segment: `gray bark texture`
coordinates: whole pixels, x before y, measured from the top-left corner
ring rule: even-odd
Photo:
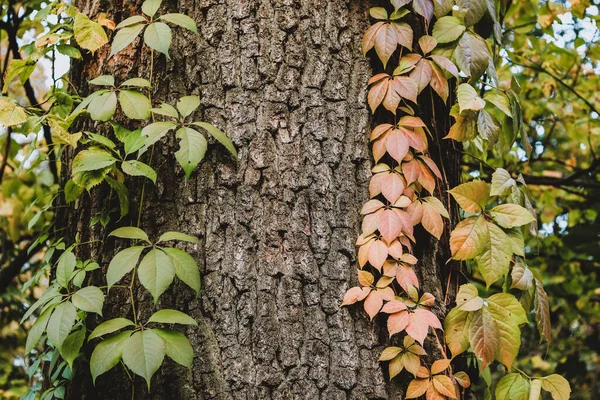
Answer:
[[[170,62],[158,55],[154,64],[153,102],[175,102],[180,96],[197,94],[203,102],[195,117],[222,128],[240,151],[237,165],[220,145],[212,144],[202,165],[187,182],[173,155],[177,144],[172,136],[155,148],[152,164],[158,171],[157,185],[146,184],[141,227],[154,237],[171,229],[199,237],[201,244],[184,246],[197,260],[201,270],[202,286],[199,299],[179,281],[153,305],[150,294],[137,287],[138,314],[142,321],[159,308],[175,308],[190,313],[200,326],[184,328],[196,353],[193,367],[189,370],[168,360],[153,378],[150,394],[141,378],[135,379],[135,399],[400,399],[409,375],[402,374],[397,383],[387,384],[387,370],[376,360],[388,341],[384,318],[370,322],[361,306],[339,307],[346,290],[356,284],[355,241],[360,232],[360,208],[367,199],[372,163],[367,136],[374,122],[366,105],[367,82],[374,72],[370,61],[361,55],[360,40],[369,23],[368,8],[374,5],[362,0],[183,0],[165,3],[159,12],[180,12],[190,16],[198,23],[199,36],[175,26]],[[108,46],[81,65],[73,67],[72,79],[85,95],[89,90],[86,80],[103,73],[115,74],[118,82],[128,77],[149,77],[149,53],[138,40],[132,46],[110,59]],[[107,208],[108,189],[100,186],[78,204],[76,210],[62,216],[62,224],[84,240],[105,239],[85,251],[105,268],[113,254],[125,245],[97,227],[89,228],[91,217]],[[421,287],[435,295],[443,305],[433,310],[443,317],[446,285],[451,264],[445,265],[449,251],[428,235],[418,232]],[[82,362],[69,395],[74,399],[131,399],[131,384],[121,366],[101,376],[93,387],[86,362]],[[434,118],[434,99],[427,88],[423,118],[433,126],[432,155],[437,162],[442,161],[451,186],[457,181],[458,158],[449,144],[442,151],[435,143],[448,129],[447,108],[436,100],[435,108],[442,117]],[[117,22],[139,12],[139,2],[79,0],[77,6],[91,17],[103,11]],[[113,288],[104,310],[104,319],[132,315],[128,294]],[[136,224],[142,179],[128,181],[132,217],[112,226]],[[110,134],[105,124],[86,128]],[[438,350],[433,341],[427,347],[432,354]],[[64,154],[65,169],[73,154]]]

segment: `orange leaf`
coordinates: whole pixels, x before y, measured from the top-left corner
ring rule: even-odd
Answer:
[[[376,34],[380,27],[384,25],[384,22],[378,22],[373,25],[369,27],[363,36],[362,41],[362,50],[364,55],[374,46]]]
[[[456,373],[455,372],[454,377],[455,381],[462,387],[467,388],[471,385],[470,378],[467,373],[464,372],[464,371],[460,371]]]
[[[419,397],[426,393],[429,388],[430,383],[429,379],[415,379],[410,382],[406,391],[406,396],[405,394],[406,399],[418,398]]]
[[[439,240],[443,232],[444,223],[440,215],[435,208],[428,204],[427,202],[422,202],[423,211],[423,215],[421,221],[424,228],[435,237]]]
[[[410,161],[402,163],[402,171],[408,185],[417,180],[420,174],[420,168],[417,160],[415,159],[410,160]]]
[[[409,146],[408,141],[404,133],[398,129],[395,129],[386,135],[386,147],[388,154],[394,158],[400,164],[408,152]]]
[[[374,277],[370,272],[363,270],[359,270],[358,273],[358,279],[359,283],[363,286],[371,286],[374,282]]]
[[[439,374],[447,369],[451,362],[451,360],[449,359],[439,359],[434,362],[431,367],[431,374],[435,375]]]
[[[412,268],[408,266],[404,265],[399,265],[396,270],[396,279],[404,291],[408,291],[408,287],[410,286],[414,287],[419,288],[419,283],[416,274]]]
[[[368,103],[371,109],[372,113],[374,113],[376,109],[381,103],[385,97],[388,90],[390,80],[385,79],[380,81],[374,85],[369,89],[368,96]]]
[[[406,212],[410,215],[413,226],[414,226],[421,222],[423,215],[423,208],[421,202],[417,200],[417,201],[412,202],[410,206],[406,208]]]
[[[412,78],[403,76],[401,77],[396,77],[391,81],[391,85],[390,89],[394,90],[403,98],[410,100],[415,103],[417,103],[418,87],[416,82]]]
[[[427,150],[427,138],[422,128],[418,127],[412,130],[401,128],[408,140],[410,146],[417,150],[422,151],[422,152]]]
[[[389,314],[399,313],[399,312],[407,310],[407,307],[405,303],[401,301],[397,300],[394,299],[385,304],[382,309],[382,312]]]
[[[401,117],[398,123],[399,126],[413,128],[420,127],[424,127],[426,126],[424,122],[423,122],[421,118],[412,116],[403,116],[405,117]]]
[[[435,163],[432,159],[426,156],[421,156],[420,159],[425,163],[438,179],[442,180],[442,175],[439,169]]]
[[[428,307],[432,307],[435,303],[435,298],[431,293],[426,292],[425,291],[419,300],[419,305]]]
[[[397,43],[402,46],[409,49],[412,48],[413,36],[413,30],[408,24],[404,23],[392,22],[391,25],[396,31]]]
[[[373,141],[380,137],[383,134],[390,130],[393,126],[394,125],[388,124],[380,124],[373,129],[370,136],[370,140]]]
[[[470,341],[474,353],[482,361],[481,370],[482,370],[493,360],[497,351],[499,344],[499,331],[492,315],[486,306],[479,311],[475,312],[469,328]]]
[[[390,256],[396,259],[400,258],[402,256],[403,252],[402,244],[397,240],[393,240],[390,244],[388,248],[388,252]]]
[[[420,161],[418,163],[420,170],[419,176],[417,180],[423,187],[426,190],[431,194],[434,194],[435,186],[435,178],[425,164]]]
[[[384,23],[384,25],[379,28],[375,34],[375,41],[374,46],[378,56],[382,62],[384,69],[386,66],[389,59],[396,49],[398,41],[397,32],[395,28],[389,23]]]
[[[366,215],[363,219],[361,228],[362,230],[362,234],[366,235],[371,234],[377,230],[379,217],[384,210],[382,208],[376,212],[372,214]]]
[[[388,135],[386,134],[374,142],[373,141],[372,153],[375,161],[377,162],[384,156],[386,152],[387,142],[387,137]]]
[[[450,398],[457,398],[454,385],[452,381],[448,376],[444,375],[437,375],[432,378],[433,385],[438,392],[443,395]]]
[[[363,215],[370,214],[384,207],[384,205],[381,201],[374,199],[376,200],[370,200],[362,206],[361,213]]]
[[[372,198],[380,194],[381,192],[381,187],[383,182],[387,177],[389,173],[383,172],[385,173],[378,173],[373,176],[372,177],[369,183],[369,189],[370,197]]]
[[[424,54],[430,53],[437,45],[437,41],[434,37],[427,35],[423,35],[425,36],[420,37],[418,41],[420,47]]]
[[[449,95],[449,89],[448,82],[443,73],[437,65],[432,65],[432,74],[431,78],[430,83],[431,88],[439,95],[442,100],[446,103]]]
[[[375,240],[371,239],[359,247],[358,254],[358,258],[359,264],[361,268],[368,262],[368,258],[369,250],[374,241]]]

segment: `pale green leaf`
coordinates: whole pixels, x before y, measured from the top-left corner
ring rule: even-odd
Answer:
[[[114,164],[117,160],[111,153],[98,147],[90,147],[89,149],[79,152],[73,160],[72,169],[74,174],[82,172],[97,170],[108,167]]]
[[[225,146],[228,151],[232,154],[237,162],[237,152],[233,144],[230,140],[226,135],[226,134],[214,126],[208,123],[204,122],[194,122],[191,124],[200,127],[204,129],[214,138],[224,146]]]
[[[175,324],[180,324],[198,326],[197,322],[190,316],[180,311],[172,309],[162,309],[153,314],[148,320],[148,322]]]
[[[161,16],[159,19],[179,26],[187,29],[197,34],[198,34],[197,26],[194,20],[190,17],[186,15],[178,13],[169,13]]]
[[[485,207],[490,195],[489,185],[485,182],[480,180],[475,180],[455,187],[449,191],[462,209],[469,213],[474,213],[481,212]]]
[[[112,91],[108,91],[92,99],[87,108],[90,115],[93,120],[102,121],[104,122],[110,120],[114,115],[116,111],[117,99],[116,93]]]
[[[138,270],[139,282],[152,294],[155,304],[159,297],[171,284],[175,275],[174,267],[170,257],[166,253],[159,249],[153,249],[141,260]]]
[[[150,118],[150,109],[152,108],[151,103],[148,97],[141,93],[133,90],[121,90],[119,94],[119,103],[124,113],[128,118],[133,119],[142,120]]]
[[[195,260],[189,254],[182,250],[177,248],[165,248],[164,251],[171,257],[175,271],[176,276],[196,292],[196,296],[198,296],[201,284],[199,268]]]
[[[166,232],[160,236],[157,242],[157,243],[169,241],[173,240],[189,242],[190,243],[199,243],[199,241],[196,237],[185,234],[178,232]]]
[[[114,37],[112,42],[110,56],[112,56],[120,51],[124,49],[137,38],[140,33],[146,26],[146,24],[133,24],[135,25],[130,25],[118,30]]]
[[[467,32],[462,36],[454,53],[457,66],[468,76],[474,81],[478,80],[483,74],[489,65],[490,55],[486,42],[479,36],[471,32]]]
[[[77,357],[84,342],[86,332],[85,328],[82,328],[68,335],[60,349],[60,353],[62,358],[66,361],[70,368],[74,367],[73,366],[73,362]]]
[[[501,378],[496,385],[495,394],[497,400],[529,400],[530,385],[529,382],[526,378],[522,377],[520,373],[510,373]]]
[[[25,349],[25,354],[29,354],[37,345],[46,329],[49,320],[52,312],[55,308],[51,307],[43,312],[36,320],[29,330],[27,337]]]
[[[0,96],[0,124],[9,127],[22,124],[27,120],[27,115],[24,108],[15,103],[13,100],[3,96]]]
[[[140,15],[136,15],[127,18],[116,25],[115,29],[117,30],[131,25],[137,24],[141,22],[146,22],[146,18]]]
[[[123,360],[126,366],[136,374],[143,377],[146,381],[150,390],[150,382],[153,375],[158,369],[163,361],[165,353],[165,345],[163,339],[152,330],[148,329],[135,333],[126,340],[122,353]]]
[[[177,130],[176,136],[179,140],[180,147],[175,154],[177,160],[185,172],[188,180],[192,172],[204,157],[207,147],[207,142],[203,135],[191,128],[184,127]]]
[[[148,178],[154,183],[156,183],[157,174],[151,167],[144,163],[136,160],[129,161],[124,161],[121,165],[123,172],[128,175],[133,176],[143,176]]]
[[[439,43],[449,43],[456,40],[462,35],[466,28],[459,19],[453,16],[444,16],[438,20],[435,24],[433,28],[432,35]]]
[[[162,0],[145,0],[142,5],[142,12],[147,15],[151,17],[155,17],[154,16],[160,7]]]
[[[477,92],[474,87],[467,83],[462,83],[457,89],[457,93],[458,101],[461,113],[465,110],[471,110],[475,111],[480,110],[485,106],[485,101],[479,97]]]
[[[553,374],[542,379],[542,388],[547,391],[551,393],[553,400],[567,400],[570,398],[571,390],[569,383],[565,378],[557,374]]]
[[[131,78],[121,83],[120,87],[129,86],[144,88],[150,88],[151,86],[150,82],[146,79],[142,78]]]
[[[48,337],[52,344],[59,349],[70,332],[74,324],[77,317],[77,311],[74,305],[69,300],[57,305],[53,312],[48,323],[47,330]]]
[[[90,368],[94,384],[98,376],[106,372],[115,366],[121,358],[125,343],[133,331],[125,331],[110,337],[97,344],[90,358]]]
[[[175,107],[171,106],[171,105],[166,103],[162,103],[158,108],[153,108],[150,110],[154,113],[161,115],[168,116],[174,118],[178,118],[179,114]]]
[[[529,400],[539,400],[541,399],[541,395],[542,381],[539,379],[533,379],[530,383],[530,387]]]
[[[451,233],[450,240],[450,245],[453,259],[460,260],[464,260],[471,259],[477,256],[482,252],[489,240],[489,234],[484,216],[480,216],[467,218],[459,223]]]
[[[147,235],[144,231],[139,228],[129,226],[131,227],[122,227],[112,231],[109,235],[110,236],[129,239],[140,240],[150,243],[149,239]]]
[[[111,75],[101,75],[89,81],[90,84],[102,86],[114,86],[115,81],[113,76]]]
[[[501,204],[491,209],[490,214],[495,221],[501,226],[508,229],[515,227],[524,225],[534,221],[535,219],[528,210],[521,206],[516,204]]]
[[[165,54],[168,60],[170,57],[168,53],[172,38],[171,29],[169,26],[161,22],[154,22],[156,23],[149,24],[144,33],[144,43],[149,47],[159,52]]]
[[[194,351],[189,341],[183,333],[174,330],[158,329],[152,329],[152,331],[159,335],[164,340],[166,355],[178,363],[191,369],[194,357]]]
[[[59,260],[57,265],[56,276],[56,280],[59,285],[67,289],[69,281],[74,270],[76,266],[76,258],[74,254],[70,251],[69,251],[62,254]]]
[[[478,268],[488,287],[496,281],[507,274],[510,262],[513,253],[512,248],[512,244],[509,237],[501,228],[490,222],[485,221],[485,229],[489,232],[485,236],[489,239],[485,244],[481,254],[476,257]]]
[[[487,9],[486,0],[456,0],[456,4],[460,9],[464,11],[464,21],[466,26],[469,27],[475,25],[486,13]]]
[[[104,294],[98,287],[94,286],[88,286],[81,289],[74,293],[71,300],[76,307],[81,310],[88,312],[93,312],[102,315],[102,311],[104,300]]]
[[[168,133],[168,131],[177,127],[177,124],[167,121],[162,122],[158,122],[150,124],[143,128],[141,132],[142,136],[146,138],[144,147],[147,148],[158,141]]]
[[[198,96],[190,95],[192,96],[187,96],[181,97],[178,101],[176,105],[179,112],[184,118],[192,114],[199,106],[201,102]]]
[[[494,196],[499,196],[504,194],[512,187],[517,185],[515,180],[511,176],[509,172],[502,168],[497,168],[492,175],[491,189],[490,194]]]
[[[88,342],[93,339],[116,331],[128,326],[134,326],[134,323],[128,319],[124,318],[115,318],[104,322],[97,326],[92,332],[88,338]]]
[[[92,21],[85,15],[81,13],[77,13],[74,20],[73,30],[75,39],[79,45],[81,47],[93,53],[105,44],[108,43],[108,38],[103,28],[99,23]]]
[[[131,271],[135,267],[144,248],[140,246],[134,246],[126,249],[116,254],[114,258],[111,261],[107,270],[106,276],[108,289],[109,289],[125,275]]]
[[[477,125],[478,131],[481,136],[492,144],[494,144],[498,142],[501,132],[501,128],[498,122],[495,117],[490,114],[484,109],[479,111],[477,119]]]

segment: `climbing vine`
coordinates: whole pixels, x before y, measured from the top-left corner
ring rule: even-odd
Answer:
[[[513,367],[521,342],[520,326],[528,323],[532,313],[542,339],[551,342],[548,299],[538,273],[526,265],[524,237],[537,234],[536,214],[531,204],[526,183],[521,175],[514,177],[503,168],[496,168],[490,183],[477,179],[478,171],[468,171],[471,180],[447,191],[460,206],[462,219],[449,234],[451,259],[466,262],[485,284],[482,292],[494,293],[485,297],[474,283],[465,283],[458,289],[455,304],[442,323],[430,309],[439,299],[421,290],[415,269],[419,269],[419,261],[411,254],[415,245],[414,228],[418,224],[440,241],[448,212],[440,199],[444,192],[440,170],[428,153],[429,122],[416,117],[422,93],[428,86],[446,103],[457,100],[449,112],[454,121],[445,139],[461,142],[464,150],[484,158],[488,152],[508,152],[519,137],[524,151],[529,154],[531,147],[524,128],[518,84],[514,79],[508,84],[498,81],[495,65],[502,62],[501,50],[502,18],[506,5],[492,0],[391,0],[390,7],[372,7],[369,14],[376,22],[364,33],[362,45],[365,56],[373,48],[384,69],[369,80],[368,103],[373,113],[380,107],[391,113],[390,120],[373,128],[370,138],[375,165],[369,187],[370,200],[362,207],[362,231],[358,239],[358,286],[348,290],[342,302],[345,306],[361,301],[371,320],[378,314],[387,314],[387,331],[395,345],[386,347],[379,360],[386,363],[391,380],[405,370],[412,376],[405,393],[408,399],[426,395],[428,399],[459,398],[471,386],[471,376],[454,366],[466,351],[475,359],[481,376],[490,376],[489,365],[496,360],[504,366],[506,373],[495,385],[496,399],[538,399],[543,388],[556,400],[570,398],[569,383],[559,375],[532,377]],[[430,339],[443,357],[430,364],[423,346]],[[490,39],[482,37],[479,22],[485,16],[493,27]],[[420,18],[426,32],[418,37],[407,21]],[[399,64],[392,69],[387,64],[397,59]],[[490,394],[491,379],[483,379]],[[449,92],[456,85],[455,94]]]
[[[162,0],[147,0],[141,5],[142,14],[132,16],[116,24],[102,13],[94,21],[67,3],[55,2],[38,12],[35,18],[47,20],[52,14],[58,22],[49,26],[49,31],[36,41],[27,60],[12,60],[7,69],[5,83],[18,76],[25,81],[43,55],[57,51],[72,58],[81,58],[80,48],[93,53],[109,43],[107,31],[113,31],[110,56],[114,56],[134,43],[143,31],[143,39],[139,44],[150,53],[151,64],[148,76],[128,77],[118,84],[113,75],[100,75],[88,82],[97,89],[84,99],[55,85],[48,100],[50,108],[23,107],[8,97],[0,97],[0,122],[9,128],[28,124],[31,131],[45,125],[52,127],[53,154],[60,154],[66,147],[76,151],[62,195],[66,204],[72,204],[85,194],[104,184],[111,190],[107,207],[114,196],[119,204],[118,210],[108,209],[93,218],[92,225],[99,223],[105,229],[132,214],[137,218],[137,226],[123,226],[106,233],[106,240],[114,240],[119,250],[106,267],[90,259],[81,259],[81,249],[91,242],[80,242],[78,235],[71,245],[67,239],[47,231],[31,247],[46,243],[45,265],[26,286],[36,283],[50,270],[53,279],[41,297],[25,313],[21,322],[28,321],[34,314],[38,315],[27,336],[26,353],[37,354],[37,360],[29,369],[32,378],[42,361],[49,361],[46,372],[50,378],[41,399],[64,398],[66,383],[72,379],[76,359],[82,357],[82,349],[86,340],[94,347],[88,365],[94,382],[103,374],[120,364],[131,379],[133,399],[135,374],[144,378],[150,390],[151,377],[161,367],[165,355],[182,365],[191,367],[194,352],[186,336],[180,331],[167,328],[173,324],[197,326],[197,322],[187,314],[175,309],[159,309],[146,319],[140,318],[134,293],[140,285],[152,295],[155,304],[177,277],[198,295],[201,286],[198,264],[187,252],[171,245],[178,243],[198,244],[198,238],[179,232],[166,232],[152,240],[141,227],[146,181],[156,182],[157,173],[152,166],[153,146],[173,130],[180,146],[174,156],[188,179],[205,155],[209,143],[201,131],[206,132],[237,158],[236,150],[225,134],[215,126],[195,119],[193,115],[200,105],[198,96],[182,96],[175,105],[157,102],[152,98],[154,58],[163,55],[168,58],[172,35],[172,25],[197,33],[196,23],[185,14],[169,13],[157,16]],[[129,309],[126,314],[102,322],[92,330],[87,327],[90,313],[102,317],[104,299],[121,290],[127,294]],[[130,210],[130,183],[143,178],[137,215]],[[30,226],[53,209],[51,202],[36,213]],[[94,131],[72,132],[90,117]],[[41,382],[34,382],[25,398],[34,398],[41,389]],[[105,286],[92,286],[101,272],[106,282]]]

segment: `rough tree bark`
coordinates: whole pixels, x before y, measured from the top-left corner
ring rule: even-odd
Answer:
[[[174,158],[174,141],[157,145],[152,163],[158,170],[157,186],[147,185],[141,226],[152,235],[173,229],[199,237],[202,244],[188,247],[200,265],[203,282],[199,300],[179,282],[154,305],[148,293],[137,290],[141,318],[147,318],[155,309],[169,307],[189,312],[200,325],[186,330],[196,353],[191,371],[169,361],[154,377],[149,395],[142,379],[135,379],[135,396],[139,399],[400,399],[402,385],[386,383],[387,377],[377,358],[388,340],[383,321],[371,323],[359,307],[340,308],[344,292],[356,283],[355,241],[360,229],[360,207],[368,198],[367,188],[372,162],[367,139],[372,122],[366,101],[366,83],[374,71],[359,49],[362,34],[369,25],[368,2],[356,0],[182,0],[164,5],[161,11],[182,12],[197,20],[200,36],[176,28],[169,62],[162,56],[156,60],[154,100],[174,102],[181,95],[198,94],[204,103],[197,116],[225,130],[240,152],[237,166],[220,146],[210,146],[206,160],[187,183]],[[121,77],[148,76],[150,61],[138,40],[132,47],[110,59],[107,47],[73,70],[72,79],[84,94],[88,91],[87,79],[105,72]],[[81,234],[82,240],[107,239],[89,249],[89,256],[100,260],[104,268],[120,244],[97,228],[88,228],[92,216],[107,207],[107,189],[100,187],[79,203],[75,211],[60,217],[64,226]],[[110,399],[131,398],[131,384],[121,366],[97,379],[97,387],[92,386],[88,367],[81,363],[69,397],[76,399]],[[446,292],[448,250],[429,235],[418,233],[421,285],[441,300]],[[432,154],[437,163],[441,160],[451,186],[457,182],[458,156],[446,145],[443,151],[436,144],[449,128],[446,106],[434,101],[428,89],[422,96],[422,116],[433,127]],[[106,11],[117,22],[139,11],[139,1],[111,0],[80,0],[77,6],[90,16]],[[105,319],[131,313],[126,295],[113,288],[104,311]],[[141,186],[131,183],[132,217],[120,224],[135,223]],[[64,155],[66,172],[73,154]],[[444,305],[435,310],[443,316]],[[415,20],[415,30],[424,30]]]

